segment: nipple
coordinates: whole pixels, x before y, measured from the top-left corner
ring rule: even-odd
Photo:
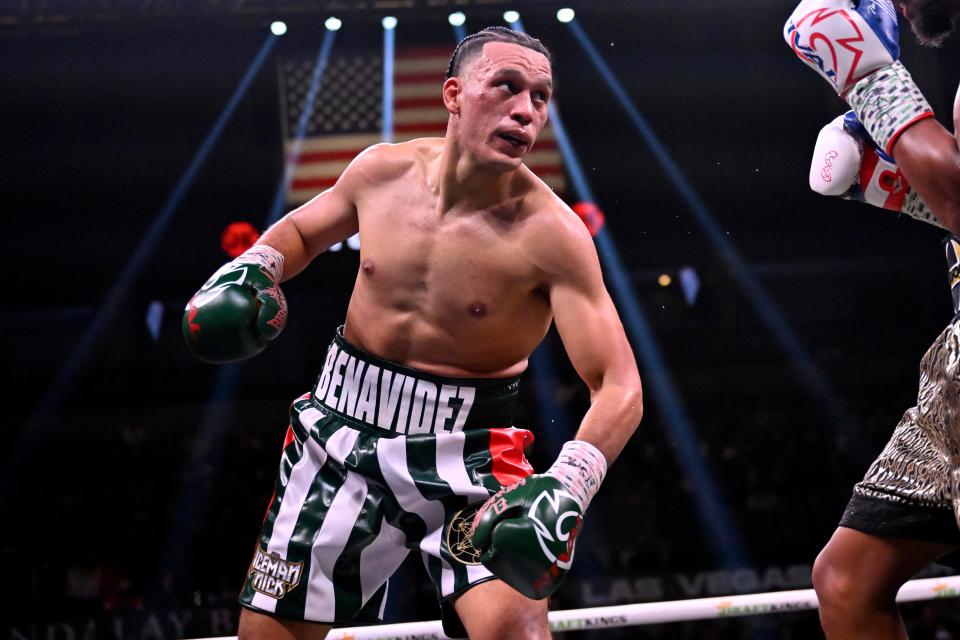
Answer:
[[[470,304],[469,311],[471,315],[477,318],[481,318],[486,316],[487,312],[487,308],[481,301],[475,301]]]
[[[369,276],[373,275],[375,271],[375,265],[373,259],[367,258],[362,261],[361,268],[364,273]]]

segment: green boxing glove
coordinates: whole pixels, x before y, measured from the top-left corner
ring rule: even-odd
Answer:
[[[604,456],[592,445],[580,439],[566,442],[557,460],[546,473],[530,476],[496,493],[480,508],[474,520],[472,543],[480,552],[480,562],[497,577],[529,598],[540,599],[548,597],[558,589],[572,565],[576,539],[582,529],[583,515],[604,477],[607,465]]]
[[[188,302],[182,320],[182,331],[188,347],[197,358],[209,363],[220,364],[249,358],[261,352],[283,329],[287,316],[287,304],[279,285],[283,269],[284,256],[270,246],[256,245],[218,270]]]

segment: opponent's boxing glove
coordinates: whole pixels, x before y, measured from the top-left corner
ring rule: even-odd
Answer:
[[[267,245],[256,245],[215,272],[187,304],[182,321],[182,332],[189,348],[194,355],[205,362],[219,364],[245,359],[260,353],[283,329],[287,315],[287,303],[278,283],[283,271],[283,255]]]
[[[547,597],[557,590],[572,565],[576,539],[582,527],[583,514],[605,475],[606,459],[596,448],[584,441],[574,440],[565,444],[557,460],[546,473],[529,476],[495,494],[479,510],[474,520],[472,543],[480,552],[480,562],[500,579],[529,598],[540,599]]]
[[[828,81],[842,98],[847,100],[879,147],[889,155],[898,136],[915,122],[933,115],[931,108],[908,72],[899,61],[899,33],[896,12],[891,0],[802,0],[785,23],[783,34],[788,44],[799,58]]]
[[[833,120],[820,131],[811,163],[809,181],[811,189],[823,195],[835,196],[858,201],[906,214],[917,219],[939,227],[943,226],[921,200],[893,159],[878,148],[853,112],[849,111]]]

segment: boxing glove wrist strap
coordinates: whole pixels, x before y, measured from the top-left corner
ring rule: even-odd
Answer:
[[[938,227],[943,229],[947,229],[943,224],[933,213],[920,198],[918,193],[911,188],[904,201],[901,211],[906,214],[915,219]]]
[[[253,263],[258,265],[264,273],[268,275],[274,282],[279,282],[283,274],[284,256],[274,248],[267,245],[255,245],[236,258],[233,262],[248,264]]]
[[[933,116],[933,112],[929,104],[902,63],[898,61],[869,75],[856,83],[846,95],[846,99],[877,145],[888,154],[892,155],[892,148],[898,137],[910,126],[920,120]]]
[[[557,459],[545,474],[554,477],[562,483],[578,502],[584,511],[596,493],[604,478],[607,468],[607,463],[605,457],[594,445],[582,440],[573,440],[565,443]]]

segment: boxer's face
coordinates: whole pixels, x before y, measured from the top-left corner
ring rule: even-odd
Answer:
[[[501,42],[487,42],[480,55],[470,62],[459,78],[461,85],[459,105],[459,136],[461,145],[483,163],[497,165],[507,170],[518,167],[526,154],[530,151],[548,116],[548,104],[552,90],[551,66],[545,55],[520,45]]]
[[[901,11],[910,23],[911,27],[921,44],[928,46],[940,46],[945,39],[955,28],[960,12],[960,0],[898,0]]]

